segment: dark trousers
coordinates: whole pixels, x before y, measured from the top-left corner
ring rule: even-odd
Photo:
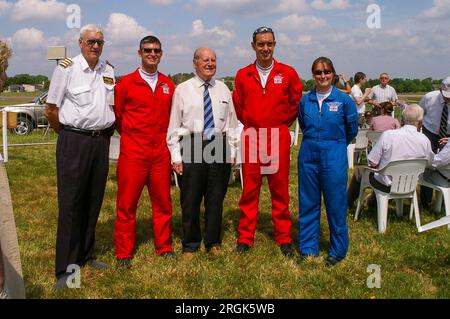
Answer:
[[[421,185],[420,190],[420,202],[422,206],[427,207],[430,205],[432,198],[433,194],[433,190],[430,188]],[[438,142],[440,138],[439,135],[433,133],[428,130],[424,127],[422,127],[422,131],[425,136],[430,140],[432,149],[434,153],[438,153],[437,152],[440,147]]]
[[[72,264],[83,266],[89,259],[93,258],[93,254],[95,238],[95,230],[103,199],[109,166],[109,147],[110,137],[104,135],[93,137],[69,131],[61,130],[58,137],[56,154],[57,166],[58,199],[59,213],[56,244],[56,262],[55,273],[58,278],[64,275],[68,266]]]
[[[221,246],[221,231],[223,207],[223,202],[226,194],[231,171],[231,163],[227,163],[226,138],[221,137],[211,141],[203,141],[189,136],[181,141],[183,156],[183,175],[179,176],[180,194],[180,199],[182,211],[182,219],[183,237],[182,242],[183,248],[183,252],[193,252],[199,249],[202,241],[202,235],[200,223],[200,207],[203,199],[205,208],[205,231],[204,244],[207,251],[214,246]],[[194,143],[202,143],[195,149],[203,151],[212,147],[217,151],[221,151],[220,160],[211,162],[202,156],[200,157],[192,151],[194,148]],[[186,147],[190,148],[190,155],[186,158]]]

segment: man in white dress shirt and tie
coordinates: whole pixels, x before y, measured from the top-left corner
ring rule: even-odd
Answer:
[[[167,141],[171,156],[173,170],[178,174],[180,187],[180,200],[182,211],[182,219],[183,237],[182,242],[184,259],[192,259],[194,254],[200,247],[202,239],[200,223],[200,206],[203,199],[205,208],[205,230],[204,243],[206,250],[213,255],[220,255],[221,245],[221,231],[223,203],[226,194],[232,165],[235,161],[238,141],[237,128],[237,120],[230,91],[224,83],[213,78],[216,72],[216,53],[210,48],[200,48],[195,51],[193,62],[196,76],[178,85],[173,97]]]

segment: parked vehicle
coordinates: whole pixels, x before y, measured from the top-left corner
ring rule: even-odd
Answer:
[[[4,109],[8,112],[18,113],[17,120],[17,127],[11,129],[12,132],[19,135],[23,135],[30,134],[34,129],[39,128],[47,128],[48,122],[44,115],[44,109],[48,92],[47,91],[35,98],[33,102],[2,107],[2,111]]]

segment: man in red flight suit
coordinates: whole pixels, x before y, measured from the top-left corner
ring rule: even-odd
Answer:
[[[130,268],[134,252],[137,205],[143,188],[147,186],[152,205],[153,231],[155,248],[157,255],[173,257],[171,235],[172,206],[170,193],[171,169],[170,155],[166,142],[172,96],[174,91],[174,85],[170,78],[157,71],[162,55],[161,43],[155,36],[147,36],[142,39],[138,53],[142,60],[141,67],[134,72],[121,78],[115,89],[115,110],[117,131],[121,134],[121,142],[117,170],[118,189],[117,194],[117,214],[115,222],[115,235],[116,256],[118,265],[125,268]]]
[[[296,71],[292,68],[273,59],[273,54],[276,43],[272,28],[260,27],[253,34],[252,47],[256,54],[256,62],[238,71],[235,80],[235,89],[233,93],[233,101],[238,119],[243,123],[244,129],[241,136],[243,164],[243,190],[239,204],[241,211],[241,217],[238,228],[238,243],[236,249],[238,253],[245,252],[253,246],[256,227],[261,184],[263,175],[267,175],[272,202],[272,215],[275,231],[275,239],[283,254],[288,257],[293,257],[291,228],[292,224],[289,209],[290,127],[297,117],[298,105],[302,95],[303,87]],[[275,165],[275,169],[267,169],[266,160],[259,154],[267,154],[271,159],[270,165]]]

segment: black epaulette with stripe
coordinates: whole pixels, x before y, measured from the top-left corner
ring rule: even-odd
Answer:
[[[66,58],[66,59],[61,60],[59,63],[60,66],[64,68],[66,68],[73,64],[73,62],[70,58]]]
[[[115,66],[111,64],[107,59],[106,62],[106,63],[114,69],[115,67]]]

